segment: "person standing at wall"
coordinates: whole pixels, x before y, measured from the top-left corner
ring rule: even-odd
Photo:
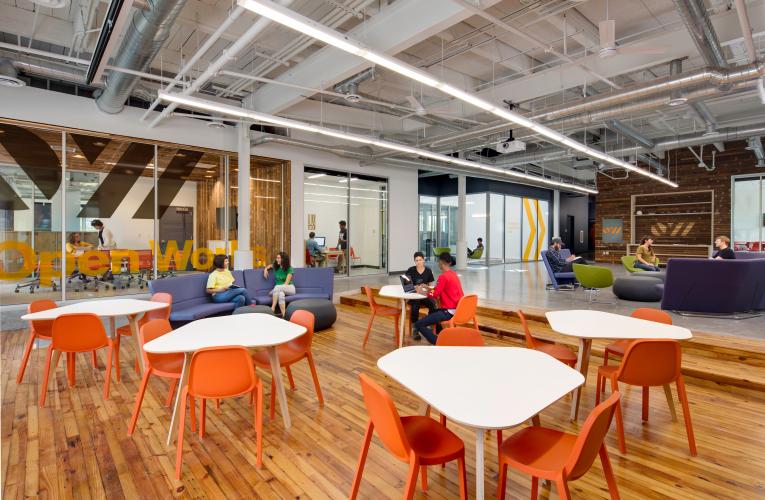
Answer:
[[[347,248],[348,250],[348,234],[346,221],[342,220],[339,223],[339,234],[337,247],[339,251],[337,268],[339,273],[346,273],[346,265],[348,261]]]
[[[415,286],[424,285],[429,286],[435,279],[431,270],[425,264],[425,258],[422,252],[418,251],[414,253],[414,261],[415,265],[410,267],[405,273]],[[437,307],[434,299],[428,297],[420,300],[409,300],[411,310],[410,315],[410,319],[412,326],[412,335],[414,340],[420,340],[421,336],[414,327],[419,318],[419,308],[424,305],[428,308],[428,314],[433,313]]]
[[[646,235],[641,241],[641,243],[638,247],[636,253],[636,258],[634,267],[645,271],[651,271],[656,272],[660,270],[658,266],[658,259],[653,251],[652,246],[654,239]]]
[[[117,246],[112,233],[109,229],[105,227],[101,220],[96,219],[91,222],[91,226],[98,231],[98,250],[109,250],[113,249]]]

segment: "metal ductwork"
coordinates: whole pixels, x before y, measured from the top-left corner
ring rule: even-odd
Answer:
[[[761,137],[757,136],[758,137],[751,137],[747,140],[747,144],[746,149],[752,151],[755,156],[757,160],[757,167],[765,167],[765,149],[762,144]]]
[[[29,74],[51,79],[81,84],[85,84],[85,73],[81,70],[66,66],[49,63],[41,64],[25,61],[13,61],[12,64],[16,70]]]
[[[709,18],[703,0],[674,0],[674,3],[694,43],[707,65],[722,67],[727,67],[727,62],[715,31]]]
[[[273,136],[264,136],[251,141],[251,147],[255,147],[264,144],[268,144],[272,143],[298,147],[321,151],[344,157],[362,160],[373,160],[371,147],[362,147],[356,148],[340,146],[334,146],[315,143],[290,138]]]
[[[359,84],[369,79],[374,79],[375,75],[375,66],[366,69],[338,84],[333,88],[338,92],[349,95],[358,95],[358,88]]]
[[[650,150],[654,147],[654,142],[647,138],[641,135],[636,131],[617,120],[611,120],[606,122],[606,125],[613,131],[621,134],[636,143]]]
[[[26,85],[25,81],[19,78],[17,69],[9,59],[1,58],[0,61],[0,85],[8,87],[22,87]]]
[[[170,34],[171,27],[185,4],[187,0],[148,0],[149,10],[136,10],[120,47],[112,66],[147,72],[151,63],[166,41]],[[97,107],[107,113],[118,113],[123,109],[125,101],[138,81],[139,77],[130,74],[111,72],[108,77],[104,88],[96,100]]]

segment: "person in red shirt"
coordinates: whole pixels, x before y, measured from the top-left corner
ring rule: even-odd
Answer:
[[[414,329],[431,344],[435,345],[437,337],[431,329],[430,325],[436,324],[436,332],[440,329],[441,322],[448,321],[453,317],[457,304],[464,294],[461,283],[456,272],[450,268],[455,264],[454,259],[449,252],[444,252],[439,255],[438,266],[442,273],[438,278],[436,287],[432,289],[426,285],[421,285],[416,288],[418,292],[431,298],[439,300],[440,308],[435,310],[423,318],[414,323]]]

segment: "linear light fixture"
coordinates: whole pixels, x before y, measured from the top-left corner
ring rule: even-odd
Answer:
[[[593,194],[597,194],[597,190],[583,186],[561,182],[524,173],[481,164],[477,162],[456,158],[443,154],[364,136],[340,131],[325,127],[317,126],[295,120],[270,115],[246,109],[194,97],[161,91],[157,94],[159,99],[187,106],[193,108],[247,119],[257,122],[273,124],[284,127],[370,145],[458,165],[473,169],[502,175],[538,184],[543,184],[559,188]]]
[[[360,42],[297,13],[270,0],[238,0],[238,5],[280,24],[372,62],[430,87],[435,88],[460,100],[491,113],[516,125],[530,129],[550,141],[579,152],[589,157],[656,180],[672,187],[679,186],[670,180],[576,141],[550,128],[509,110],[498,107],[476,95],[462,90],[437,79],[431,75],[402,61],[374,51]]]

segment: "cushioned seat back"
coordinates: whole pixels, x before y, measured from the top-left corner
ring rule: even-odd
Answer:
[[[333,269],[329,268],[295,268],[293,275],[293,280],[298,294],[316,294],[331,300],[333,292]]]
[[[206,302],[210,300],[209,296],[206,292],[208,273],[195,273],[186,275],[153,280],[149,282],[149,288],[152,293],[156,293],[160,292],[169,293],[173,298],[173,310],[180,306],[187,306],[202,302]]]
[[[640,270],[634,267],[636,259],[635,255],[626,255],[621,257],[621,261],[623,265],[629,272],[634,273]]]
[[[612,272],[609,268],[591,265],[573,264],[573,270],[576,277],[582,286],[589,288],[606,288],[613,285],[614,280]]]
[[[264,278],[263,273],[263,268],[259,268],[255,269],[243,270],[244,285],[252,297],[268,295],[275,285],[274,273],[270,272],[267,278]]]

